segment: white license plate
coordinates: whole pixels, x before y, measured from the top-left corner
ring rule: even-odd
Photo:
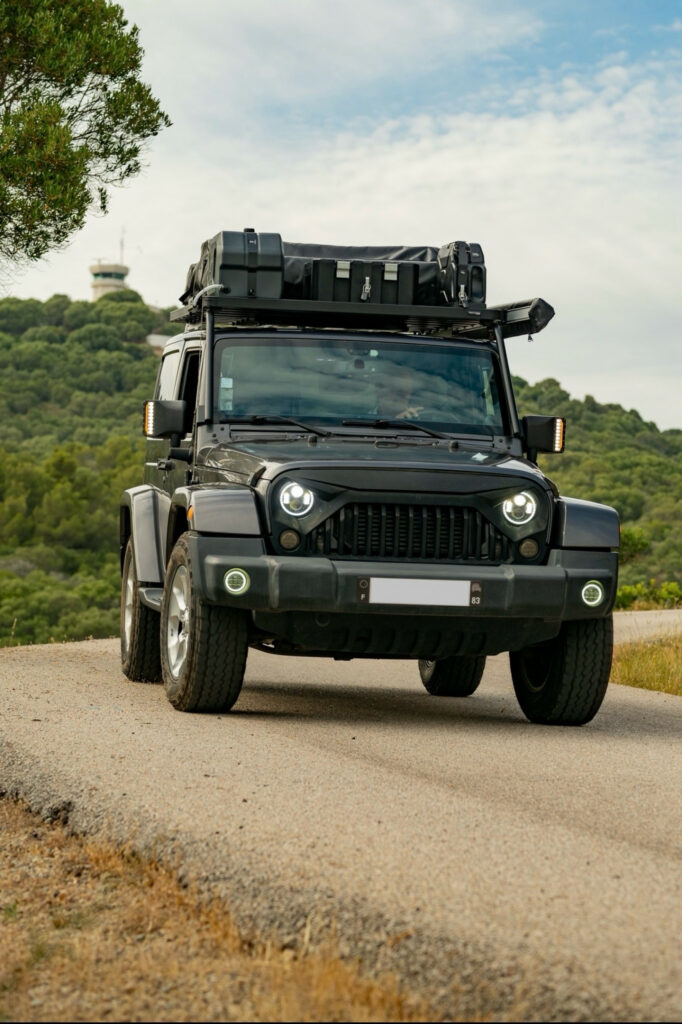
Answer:
[[[425,606],[469,606],[472,602],[471,581],[433,579],[382,578],[370,577],[360,581],[359,588],[360,600],[368,603]],[[362,598],[363,590],[367,592],[367,598]],[[366,581],[367,587],[362,586]]]

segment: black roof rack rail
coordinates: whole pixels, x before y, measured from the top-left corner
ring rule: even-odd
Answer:
[[[389,304],[293,299],[269,299],[254,297],[231,297],[227,294],[214,293],[198,295],[196,301],[171,312],[170,321],[196,324],[203,320],[205,311],[213,312],[216,327],[277,326],[393,331],[481,340],[493,339],[497,325],[505,338],[540,332],[554,315],[554,308],[540,297],[476,310],[452,306],[396,305]]]

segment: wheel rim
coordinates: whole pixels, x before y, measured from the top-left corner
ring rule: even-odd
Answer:
[[[173,577],[170,588],[168,620],[166,643],[169,666],[174,677],[178,676],[182,670],[186,659],[189,634],[189,611],[190,585],[189,574],[185,566],[179,565]]]
[[[123,640],[125,653],[129,649],[131,637],[133,617],[134,587],[133,564],[131,559],[129,564],[124,583],[124,605],[123,628]]]

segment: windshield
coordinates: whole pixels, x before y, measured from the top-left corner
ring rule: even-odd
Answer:
[[[216,419],[228,419],[255,416],[290,417],[330,426],[341,425],[344,420],[386,420],[409,421],[447,432],[502,435],[508,432],[500,395],[497,360],[491,349],[478,345],[447,342],[412,343],[373,338],[252,336],[223,338],[216,345],[216,386],[214,401]]]

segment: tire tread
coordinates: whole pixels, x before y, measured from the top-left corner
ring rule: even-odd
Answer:
[[[164,643],[161,644],[163,673],[168,699],[177,710],[192,712],[216,712],[229,710],[237,700],[242,687],[248,647],[247,637],[246,612],[221,606],[211,605],[201,599],[192,586],[191,595],[192,640],[187,662],[183,669],[183,677],[180,684],[170,671]],[[173,567],[180,561],[188,566],[191,582],[193,577],[191,558],[186,536],[182,535],[176,544],[169,562],[165,591],[168,589]],[[166,630],[166,620],[162,613],[161,629]],[[168,602],[164,591],[164,608]]]
[[[553,649],[546,686],[537,693],[532,693],[526,685],[522,651],[510,653],[510,661],[515,691],[522,709],[531,721],[543,724],[560,725],[582,725],[592,720],[602,704],[609,681],[613,644],[613,625],[612,616],[599,619],[570,621],[564,624],[556,640],[548,642],[548,649]]]
[[[433,668],[428,667],[428,663],[423,660],[419,660],[419,669],[423,685],[430,695],[444,697],[464,697],[471,696],[479,686],[484,670],[487,657],[483,656],[454,656],[443,659],[437,660]]]

